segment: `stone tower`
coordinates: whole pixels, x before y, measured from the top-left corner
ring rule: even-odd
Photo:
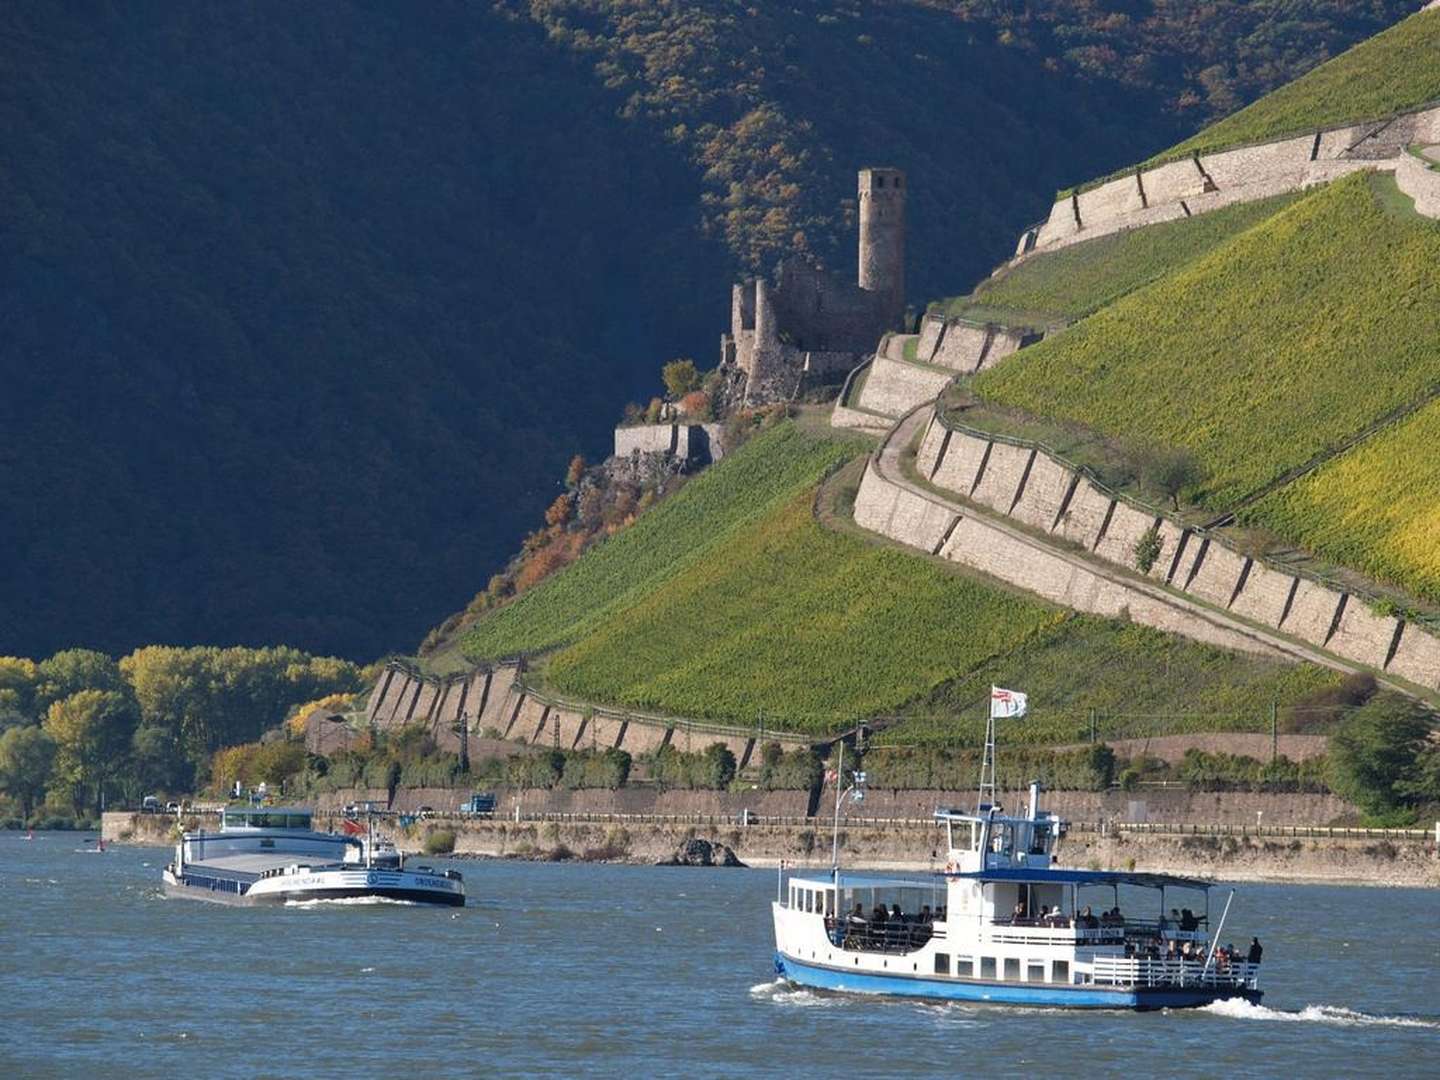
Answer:
[[[898,327],[903,319],[905,300],[904,264],[905,258],[905,175],[899,169],[875,167],[861,170],[859,174],[859,247],[858,284],[861,289],[880,296],[880,309],[889,327]]]

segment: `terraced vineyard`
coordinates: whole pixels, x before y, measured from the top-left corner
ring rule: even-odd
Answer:
[[[1040,745],[1088,740],[1093,709],[1098,738],[1130,738],[1176,733],[1269,730],[1271,705],[1288,705],[1307,693],[1338,684],[1339,675],[1321,668],[1235,654],[1142,626],[1088,616],[1074,616],[1029,638],[1023,647],[923,694],[898,711],[899,721],[876,737],[879,745],[924,745],[975,746],[983,742],[986,705],[991,684],[1022,688],[1030,695],[1031,711],[1025,719],[1004,722],[1002,735],[1005,743]]]
[[[1436,602],[1440,602],[1440,453],[1440,403],[1432,403],[1392,428],[1376,436],[1295,483],[1288,485],[1241,513],[1243,524],[1262,526],[1305,549]]]
[[[1181,270],[1132,293],[1057,336],[1027,350],[1024,363],[1002,365],[978,377],[975,388],[988,401],[1088,427],[1118,441],[1188,447],[1208,474],[1200,496],[1206,506],[1223,507],[1362,430],[1381,416],[1426,394],[1435,383],[1434,344],[1440,335],[1440,225],[1388,206],[1382,196],[1395,190],[1389,177],[1354,175],[1315,192],[1223,243]]]
[[[545,650],[580,637],[615,613],[622,612],[674,576],[726,546],[733,534],[802,490],[808,490],[827,469],[859,452],[864,444],[845,436],[816,437],[789,421],[754,438],[732,456],[706,472],[622,532],[472,628],[461,643],[468,658],[481,660]]]
[[[771,726],[822,733],[842,729],[871,714],[889,710],[929,688],[1021,645],[1029,636],[1063,617],[1046,604],[964,578],[909,554],[822,529],[813,519],[808,491],[789,501],[732,538],[722,557],[704,560],[660,586],[625,611],[615,610],[583,640],[555,655],[546,672],[551,684],[583,698],[751,725],[762,715]]]
[[[1440,11],[1422,11],[1369,39],[1163,153],[1153,160],[1169,159],[1196,151],[1214,150],[1350,122],[1378,118],[1440,100]]]
[[[1028,316],[1064,320],[1081,318],[1206,254],[1225,241],[1249,229],[1295,201],[1297,196],[1285,196],[1234,205],[1210,214],[1117,233],[1032,257],[1013,269],[980,285],[972,295],[938,302],[930,309],[948,315],[966,315],[1003,321],[1008,313],[1019,313],[1022,324]]]

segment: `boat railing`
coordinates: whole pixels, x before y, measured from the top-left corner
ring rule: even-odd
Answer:
[[[1123,945],[1126,933],[1124,926],[1093,926],[1077,925],[1078,920],[1068,918],[1050,919],[1015,917],[1004,917],[991,920],[989,937],[992,941],[1011,944],[1076,945]]]
[[[919,949],[931,940],[944,938],[944,929],[931,922],[889,920],[883,923],[868,921],[852,916],[844,918],[826,917],[825,922],[827,935],[833,944],[851,951],[890,953],[907,953]]]
[[[1092,966],[1092,979],[1095,984],[1123,986],[1190,986],[1256,988],[1259,965],[1237,960],[1227,960],[1218,956],[1208,964],[1200,960],[1136,957],[1101,957],[1094,958]]]

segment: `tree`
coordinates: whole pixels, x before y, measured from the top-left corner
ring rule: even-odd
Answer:
[[[577,488],[586,470],[586,463],[583,456],[576,454],[571,460],[566,472],[565,483],[566,487],[573,490]]]
[[[0,711],[14,712],[34,719],[34,693],[38,676],[37,665],[31,660],[19,657],[2,656],[0,660]]]
[[[1139,469],[1142,482],[1170,499],[1174,510],[1179,510],[1179,497],[1182,492],[1198,484],[1203,478],[1204,474],[1200,463],[1188,449],[1180,447],[1143,450],[1139,455]]]
[[[662,367],[662,380],[671,399],[678,399],[691,392],[699,389],[701,385],[701,376],[693,360],[686,358],[669,361]]]
[[[696,779],[696,786],[714,790],[724,790],[734,778],[737,770],[737,763],[733,752],[723,743],[712,743],[702,752]]]
[[[85,689],[51,704],[43,726],[57,745],[55,772],[58,778],[71,786],[72,796],[77,815],[87,806],[101,803],[104,782],[117,772],[127,753],[135,726],[134,706],[127,696],[117,691]]]
[[[125,686],[118,663],[107,654],[93,650],[76,648],[58,652],[38,665],[38,683],[36,693],[36,706],[39,712],[45,712],[51,703],[86,689],[124,692]]]
[[[1345,717],[1330,738],[1328,753],[1328,772],[1331,789],[1372,815],[1389,815],[1411,803],[1426,785],[1424,763],[1435,718],[1423,705],[1395,694],[1381,693]]]
[[[0,787],[20,803],[22,818],[29,819],[35,805],[43,796],[51,775],[57,749],[55,740],[39,726],[12,727],[0,736]]]

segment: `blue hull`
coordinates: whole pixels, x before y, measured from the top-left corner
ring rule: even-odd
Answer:
[[[1198,1007],[1220,1000],[1239,997],[1258,1003],[1263,993],[1251,990],[1192,988],[1162,988],[1108,989],[1090,986],[1034,985],[879,975],[800,963],[777,952],[775,959],[776,973],[796,984],[817,989],[949,1001],[1068,1008],[1147,1010]]]

